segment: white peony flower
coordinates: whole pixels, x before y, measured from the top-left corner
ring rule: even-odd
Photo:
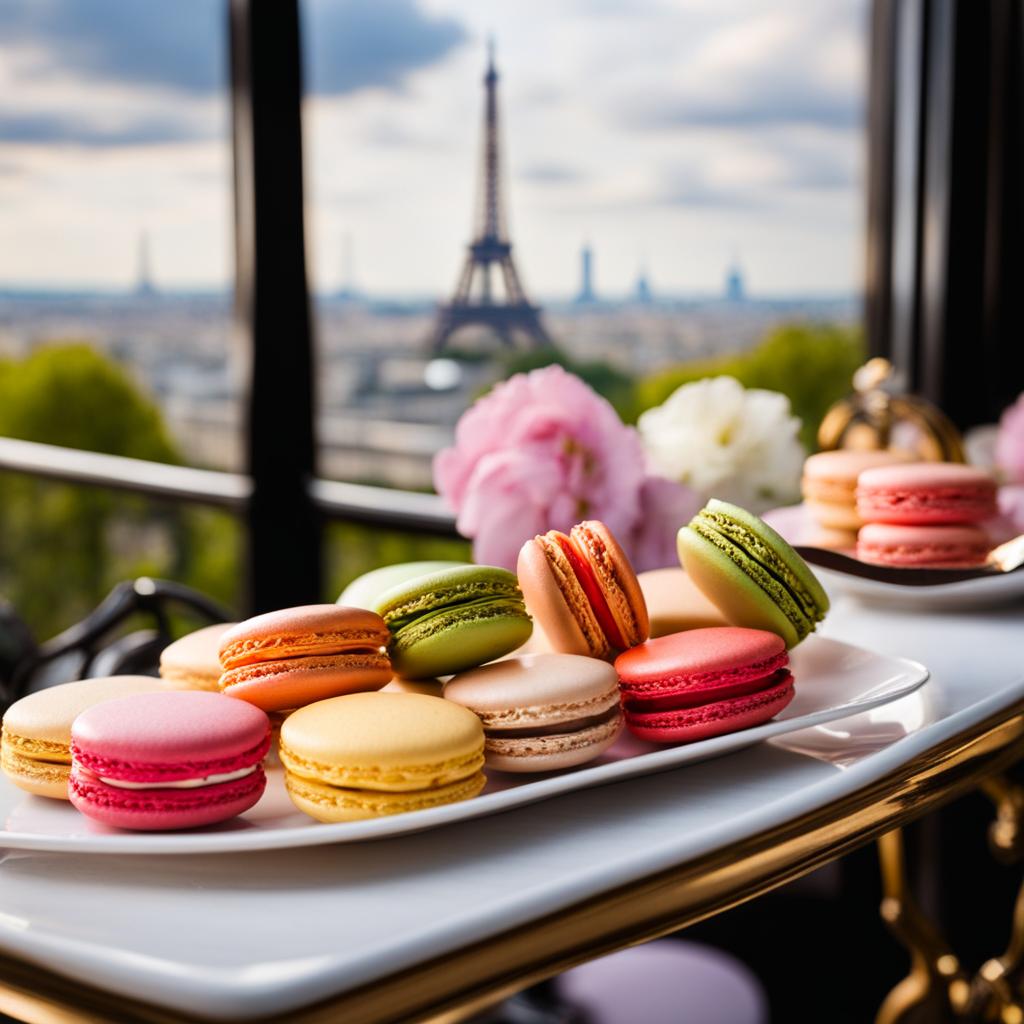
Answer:
[[[642,413],[637,426],[653,471],[694,488],[705,497],[717,497],[756,512],[799,500],[800,480],[805,451],[798,437],[801,423],[792,413],[788,398],[780,393],[759,389],[746,389],[734,378],[720,375],[681,386],[661,405]]]

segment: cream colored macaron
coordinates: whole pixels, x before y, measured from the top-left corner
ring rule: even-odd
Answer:
[[[717,607],[696,585],[687,573],[680,567],[651,570],[638,574],[638,580],[646,602],[650,619],[650,636],[655,638],[691,629],[728,625],[728,621]]]
[[[174,688],[204,690],[219,692],[219,682],[222,671],[218,653],[221,640],[226,631],[237,623],[218,623],[194,631],[169,644],[160,654],[160,677]]]

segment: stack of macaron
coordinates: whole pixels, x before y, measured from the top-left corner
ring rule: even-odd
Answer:
[[[913,456],[906,452],[894,449],[862,450],[846,449],[820,452],[810,456],[804,462],[801,487],[805,506],[818,528],[812,542],[817,546],[841,550],[851,550],[856,546],[857,532],[864,523],[857,510],[856,492],[857,482],[861,473],[867,470],[913,461]]]
[[[858,534],[856,552],[862,561],[886,566],[928,568],[977,566],[984,562],[992,545],[988,534],[980,525],[997,514],[996,481],[984,470],[962,464],[927,462],[868,469],[860,474],[856,488],[857,512],[864,524]]]

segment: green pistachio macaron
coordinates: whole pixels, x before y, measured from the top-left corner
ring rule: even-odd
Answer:
[[[803,560],[778,533],[751,512],[713,498],[677,535],[679,560],[694,582],[733,625],[769,630],[783,637],[788,647],[793,647],[813,631],[829,610],[829,601],[821,585]]]
[[[395,672],[406,679],[449,675],[493,660],[521,646],[532,634],[532,622],[526,611],[516,575],[504,569],[490,566],[462,565],[414,577],[381,593],[369,607],[383,617],[393,636],[388,650]]]
[[[345,606],[369,609],[381,594],[395,586],[432,573],[469,564],[465,562],[438,560],[424,560],[387,565],[368,571],[350,582],[341,593],[336,603]]]

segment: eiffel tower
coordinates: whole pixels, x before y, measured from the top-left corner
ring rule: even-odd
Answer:
[[[551,341],[540,319],[540,309],[527,300],[512,257],[512,245],[508,239],[501,190],[497,114],[497,73],[494,60],[494,50],[492,42],[488,50],[488,67],[484,77],[485,93],[485,127],[480,198],[474,239],[470,244],[454,295],[450,303],[439,307],[431,341],[432,351],[440,351],[457,331],[466,326],[479,325],[490,328],[505,345],[514,345],[514,333],[522,334],[531,347],[550,347]],[[496,297],[493,279],[496,272],[503,285],[501,301]]]

